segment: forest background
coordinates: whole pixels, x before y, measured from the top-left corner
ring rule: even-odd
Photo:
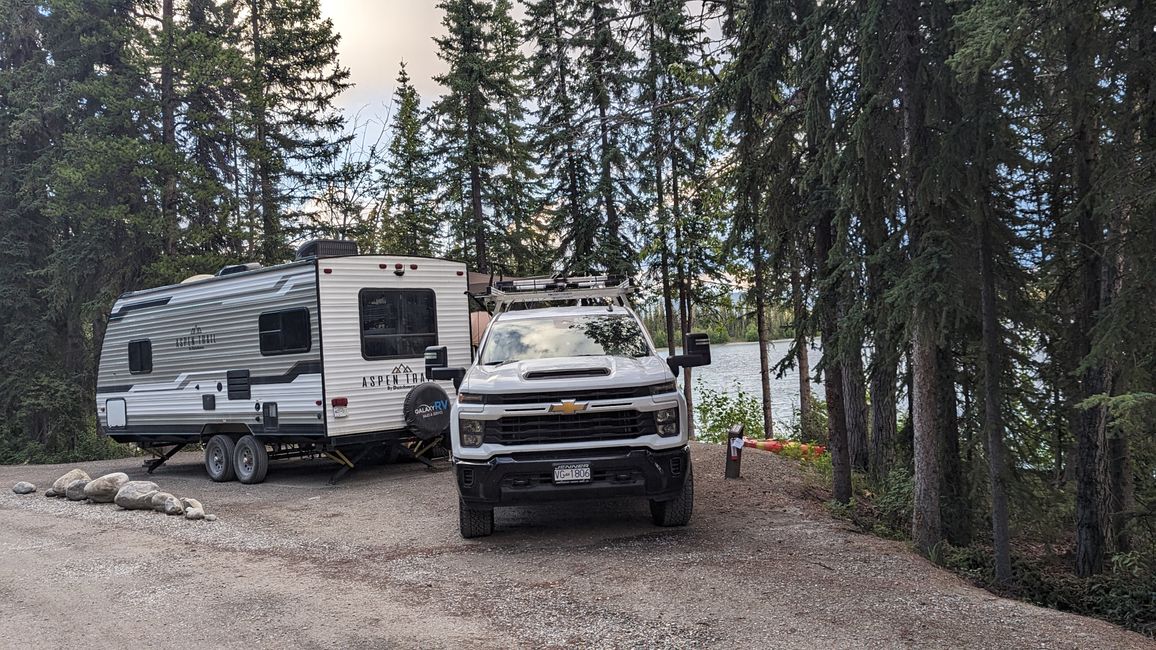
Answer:
[[[1156,323],[1156,4],[1142,0],[704,0],[443,0],[438,98],[424,106],[402,64],[382,131],[336,109],[350,76],[338,57],[339,35],[312,0],[0,0],[0,412],[0,462],[64,460],[108,454],[92,415],[94,370],[111,304],[125,290],[175,282],[234,262],[291,260],[294,244],[313,237],[355,238],[364,250],[460,259],[477,271],[511,275],[611,273],[632,276],[645,289],[656,338],[670,347],[692,328],[761,339],[786,334],[796,345],[778,368],[763,353],[760,373],[798,371],[806,394],[798,436],[828,444],[832,501],[870,529],[909,538],[917,549],[1000,589],[1156,633]],[[810,368],[803,341],[820,340],[824,359]],[[775,434],[764,387],[763,433]],[[824,395],[809,397],[809,374],[821,378]]]

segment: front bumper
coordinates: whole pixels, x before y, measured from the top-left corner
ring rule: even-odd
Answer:
[[[685,446],[672,450],[626,449],[527,453],[494,457],[486,461],[453,460],[459,492],[465,502],[475,506],[513,505],[575,499],[592,499],[631,496],[642,496],[659,501],[672,499],[679,493],[690,470],[689,448]],[[589,463],[592,476],[590,482],[573,484],[553,484],[554,466],[574,463]]]

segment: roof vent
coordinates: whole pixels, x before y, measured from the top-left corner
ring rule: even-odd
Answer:
[[[261,263],[253,262],[248,263],[224,266],[214,275],[219,276],[224,276],[258,269],[262,267]]]
[[[355,256],[359,254],[357,242],[348,240],[339,240],[319,239],[307,242],[301,245],[296,252],[296,259],[337,257],[344,256]]]

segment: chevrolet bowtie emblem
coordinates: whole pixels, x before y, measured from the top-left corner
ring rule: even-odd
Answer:
[[[589,404],[585,403],[579,403],[575,400],[564,400],[559,404],[554,404],[549,407],[550,412],[566,414],[568,415],[586,410]]]

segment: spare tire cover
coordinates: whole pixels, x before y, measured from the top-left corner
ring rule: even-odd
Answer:
[[[406,396],[403,407],[403,411],[407,428],[421,440],[429,440],[441,435],[448,429],[450,421],[450,402],[447,392],[437,384],[432,382],[426,382],[414,387]]]

